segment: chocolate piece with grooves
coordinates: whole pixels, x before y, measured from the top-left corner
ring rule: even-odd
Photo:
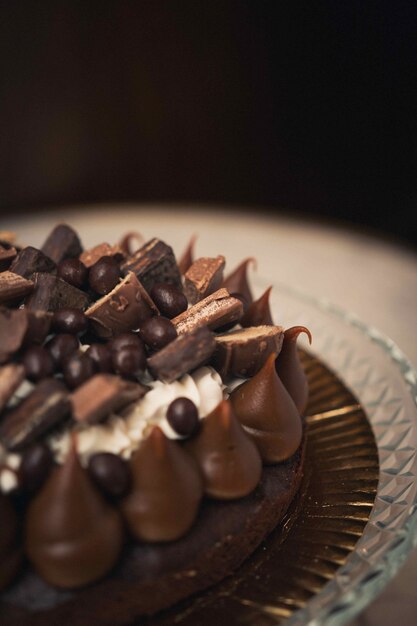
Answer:
[[[202,257],[196,260],[185,273],[184,278],[184,290],[188,300],[193,305],[219,289],[223,280],[223,272],[225,265],[225,257],[221,255],[214,258],[208,257]]]
[[[234,330],[223,335],[216,335],[216,341],[217,347],[212,360],[213,367],[219,372],[223,379],[234,376],[245,377],[252,377],[261,369],[270,354],[280,352],[284,336],[284,329],[280,326],[257,326],[248,328]]]
[[[16,249],[12,246],[6,247],[0,243],[0,271],[7,270],[15,257],[17,253]]]
[[[154,377],[165,382],[172,382],[189,372],[208,361],[215,349],[216,345],[213,333],[209,331],[207,327],[200,327],[191,332],[180,336],[149,358],[147,362],[148,368]]]
[[[26,279],[21,276],[10,271],[7,270],[0,273],[0,304],[7,304],[12,305],[18,303],[23,298],[32,292],[34,288],[34,282]]]
[[[23,365],[15,363],[11,363],[0,367],[0,412],[1,412],[23,380],[25,376],[25,370]]]
[[[120,245],[111,245],[107,243],[101,243],[96,246],[85,251],[79,257],[80,261],[84,264],[86,268],[90,268],[99,260],[103,257],[113,257],[116,261],[121,262],[126,256]]]
[[[84,310],[88,307],[90,300],[88,295],[84,292],[71,285],[57,276],[47,273],[36,273],[34,276],[35,288],[32,294],[27,300],[25,305],[28,309],[33,310],[54,311],[63,308],[76,308]]]
[[[15,408],[5,415],[0,425],[0,439],[9,451],[20,451],[69,416],[71,408],[68,393],[64,384],[55,379],[46,379],[41,381],[27,397]]]
[[[44,272],[48,273],[56,271],[56,263],[52,260],[41,251],[31,246],[27,246],[20,251],[10,267],[10,271],[11,271],[25,278],[31,279],[36,272]]]
[[[79,422],[92,424],[100,421],[107,417],[110,413],[119,411],[130,403],[140,399],[147,392],[148,388],[138,383],[126,381],[117,376],[109,374],[96,374],[70,395],[74,419]]]
[[[41,249],[43,253],[51,259],[57,264],[67,258],[78,257],[82,252],[82,246],[76,232],[69,226],[65,224],[59,224],[50,233]]]
[[[206,326],[213,330],[231,322],[237,321],[243,313],[243,305],[240,300],[230,295],[226,289],[222,288],[210,295],[176,317],[172,321],[179,335],[193,331],[197,328]]]
[[[153,238],[145,244],[130,258],[121,266],[122,271],[126,272],[133,271],[147,291],[150,291],[153,285],[157,283],[166,283],[173,284],[182,290],[181,277],[172,248],[157,238]]]
[[[154,315],[158,314],[158,310],[147,292],[139,281],[133,272],[129,272],[127,276],[109,293],[101,298],[90,307],[86,312],[86,316],[91,320],[94,331],[99,337],[108,338],[140,327],[141,322]]]

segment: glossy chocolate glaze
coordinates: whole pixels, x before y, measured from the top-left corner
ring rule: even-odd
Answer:
[[[299,412],[276,372],[275,365],[276,354],[271,354],[262,368],[257,374],[234,390],[230,396],[230,400],[237,416],[247,432],[251,435],[259,450],[264,463],[278,463],[291,457],[300,445],[302,437],[302,424]]]
[[[252,302],[242,317],[240,323],[242,327],[248,327],[266,325],[272,325],[274,324],[270,310],[269,299],[272,287],[269,287],[261,296],[260,298]]]
[[[297,348],[297,339],[301,333],[306,333],[311,345],[312,337],[310,332],[305,326],[295,326],[286,330],[284,334],[284,339],[281,351],[276,362],[276,370],[281,380],[294,402],[301,416],[307,407],[309,392],[307,378],[300,360]]]

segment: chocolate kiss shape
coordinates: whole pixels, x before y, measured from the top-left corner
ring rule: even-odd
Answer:
[[[176,540],[185,534],[191,527],[197,515],[203,491],[202,480],[197,466],[192,458],[175,442],[167,438],[159,427],[154,427],[149,436],[142,443],[131,459],[131,469],[133,480],[133,486],[131,492],[121,503],[122,512],[133,535],[139,539],[150,542],[164,542]]]
[[[244,298],[246,306],[248,306],[253,302],[253,298],[251,290],[249,286],[247,275],[247,267],[249,263],[254,263],[256,266],[256,260],[252,257],[250,257],[241,262],[241,264],[230,274],[225,279],[222,286],[228,290],[230,294],[239,294]]]
[[[240,325],[243,327],[249,327],[265,325],[272,325],[274,324],[271,313],[269,303],[269,298],[272,287],[269,287],[260,298],[252,302],[244,314],[240,321]]]
[[[49,583],[57,587],[74,588],[90,583],[106,574],[115,564],[120,554],[123,542],[123,523],[120,514],[106,502],[93,485],[86,471],[81,467],[76,450],[73,444],[64,464],[53,471],[43,488],[30,504],[27,514],[26,531],[26,547],[29,558],[42,577]]]
[[[275,370],[275,364],[276,354],[271,354],[262,368],[257,374],[234,390],[230,396],[230,400],[237,416],[247,433],[251,435],[258,448],[264,463],[271,464],[283,461],[291,457],[295,453],[301,442],[302,436],[302,422],[296,406],[281,381]]]
[[[245,432],[235,415],[231,405],[227,400],[223,400],[201,423],[201,429],[195,438],[187,443],[187,448],[196,459],[202,471],[205,481],[205,491],[207,495],[219,499],[236,499],[247,495],[253,491],[260,480],[262,469],[261,457],[255,445]]]
[[[22,555],[18,539],[18,522],[15,510],[9,498],[0,492],[0,589],[6,587],[12,580],[18,572],[21,562]]]
[[[192,264],[194,259],[194,248],[197,237],[196,235],[193,235],[190,240],[179,261],[178,262],[178,266],[181,274],[185,274]]]
[[[281,380],[294,402],[300,414],[303,414],[307,406],[309,393],[308,386],[308,381],[301,363],[297,348],[297,341],[298,337],[302,332],[306,333],[309,339],[311,345],[312,337],[310,332],[305,326],[296,326],[286,330],[284,334],[284,339],[281,351],[276,362],[276,370]]]

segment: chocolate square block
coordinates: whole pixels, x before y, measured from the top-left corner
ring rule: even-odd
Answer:
[[[223,280],[223,272],[225,265],[225,257],[221,255],[214,258],[206,257],[202,257],[196,260],[185,273],[184,278],[184,291],[190,304],[194,304],[216,291],[221,287]]]
[[[155,283],[168,283],[182,289],[181,277],[172,248],[157,238],[153,238],[141,247],[132,257],[128,258],[122,266],[122,271],[126,272],[133,271],[148,293]]]
[[[211,329],[214,330],[232,322],[239,320],[243,313],[243,305],[240,300],[230,295],[226,289],[222,288],[197,303],[173,319],[172,321],[176,328],[178,334],[183,334],[194,330],[197,328],[206,326]]]
[[[19,252],[11,265],[10,270],[11,271],[24,277],[30,279],[37,272],[53,272],[56,270],[56,266],[55,262],[38,249],[28,245]]]
[[[71,285],[55,275],[47,273],[36,273],[34,276],[35,287],[33,292],[26,302],[25,306],[29,309],[35,310],[54,311],[63,308],[78,308],[84,310],[88,307],[90,300],[89,296],[84,292]]]
[[[82,245],[76,232],[69,226],[65,224],[59,224],[51,232],[42,247],[42,252],[57,264],[59,264],[63,259],[78,257],[82,252]]]

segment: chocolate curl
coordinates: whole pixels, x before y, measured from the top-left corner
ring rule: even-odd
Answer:
[[[253,263],[256,271],[257,267],[257,263],[255,257],[249,257],[240,263],[236,269],[230,274],[225,279],[222,286],[226,288],[231,295],[238,294],[244,299],[245,309],[254,301],[247,277],[247,267],[249,263]]]
[[[181,274],[185,274],[185,273],[189,268],[192,264],[194,260],[194,249],[196,241],[198,237],[195,233],[191,238],[178,263],[179,271],[180,269]]]
[[[301,333],[307,334],[311,346],[312,340],[312,336],[309,330],[303,326],[296,326],[290,328],[285,331],[283,345],[276,363],[276,370],[281,380],[294,402],[301,415],[303,414],[307,406],[309,393],[308,388],[308,382],[298,353],[297,344],[297,339]]]
[[[119,246],[125,255],[129,257],[133,255],[140,247],[144,241],[144,238],[142,234],[136,231],[130,231],[123,236],[119,243]],[[136,240],[138,245],[134,249],[131,242],[134,240]]]
[[[240,321],[241,327],[246,327],[266,325],[274,325],[270,309],[269,301],[270,293],[272,289],[271,285],[259,299],[255,300],[247,309]]]

